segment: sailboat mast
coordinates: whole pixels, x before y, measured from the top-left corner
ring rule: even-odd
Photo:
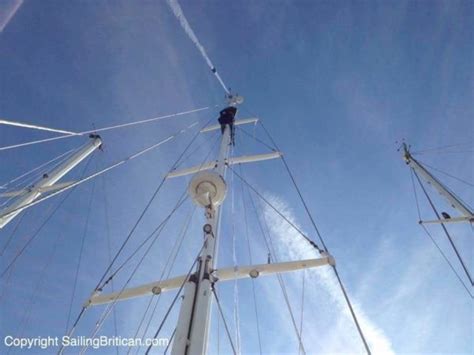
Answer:
[[[234,143],[234,126],[255,123],[258,119],[254,118],[235,120],[238,104],[242,103],[243,98],[239,96],[229,96],[229,106],[220,112],[219,125],[214,125],[203,128],[200,133],[222,130],[219,152],[215,160],[200,163],[201,165],[170,172],[166,178],[171,178],[194,174],[188,186],[188,192],[194,203],[203,208],[205,219],[203,227],[203,245],[188,274],[179,276],[109,293],[96,292],[84,303],[85,307],[111,303],[147,295],[156,295],[173,290],[183,291],[181,306],[173,338],[172,355],[199,355],[207,353],[211,315],[212,297],[215,283],[246,278],[252,278],[330,265],[335,266],[335,262],[332,256],[325,253],[319,258],[314,259],[230,267],[217,269],[220,215],[220,205],[224,202],[227,190],[226,182],[224,178],[228,167],[234,164],[243,164],[275,159],[281,157],[281,152],[234,157],[229,157],[230,148]],[[149,345],[148,354],[153,345]],[[159,333],[161,325],[154,337]]]
[[[91,135],[90,138],[91,138],[90,142],[51,172],[44,174],[40,181],[39,181],[33,186],[25,190],[19,191],[19,198],[8,207],[0,211],[0,213],[3,217],[0,218],[0,229],[6,225],[14,218],[25,209],[28,208],[28,205],[40,197],[42,193],[49,191],[53,191],[65,186],[60,184],[56,184],[59,180],[101,146],[102,142],[101,138],[97,135]]]
[[[468,220],[473,220],[474,216],[473,212],[461,201],[429,172],[415,159],[413,157],[410,153],[406,143],[403,143],[403,157],[407,164],[417,172],[430,184],[444,197],[445,197],[452,207],[456,209],[463,214],[464,218]]]
[[[204,207],[205,211],[206,222],[203,227],[204,237],[204,246],[198,261],[197,269],[195,274],[191,275],[184,288],[184,296],[181,307],[172,350],[172,355],[195,354],[203,354],[207,352],[207,347],[211,312],[212,286],[213,282],[211,273],[215,268],[217,256],[219,232],[219,205],[215,205],[211,203]],[[228,157],[231,140],[231,129],[230,125],[225,125],[221,140],[220,148],[216,164],[215,172],[224,180],[226,168],[226,161]]]

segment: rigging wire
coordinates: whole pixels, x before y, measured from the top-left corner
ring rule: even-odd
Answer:
[[[58,140],[73,137],[82,136],[90,134],[94,134],[105,131],[141,124],[180,116],[205,110],[206,110],[212,107],[210,106],[200,108],[181,112],[177,113],[159,116],[152,118],[138,121],[134,121],[122,124],[90,130],[83,131],[68,135],[57,136],[49,138],[17,144],[8,146],[0,147],[0,151],[37,144]]]
[[[39,130],[52,132],[70,135],[76,135],[76,133],[71,131],[57,129],[48,127],[30,124],[25,123],[21,122],[13,121],[2,119],[0,119],[0,124],[18,127],[34,129]]]
[[[85,240],[87,235],[92,207],[93,201],[95,194],[95,189],[96,185],[95,179],[91,188],[89,200],[86,217],[84,228],[82,235],[79,251],[79,254],[77,266],[75,272],[73,287],[71,296],[70,300],[68,313],[66,325],[66,332],[69,328],[69,325],[71,317],[72,309],[76,292],[80,268],[81,267],[82,257],[85,244]]]
[[[306,270],[303,270],[302,275],[302,286],[301,303],[300,322],[300,328],[299,332],[300,334],[300,338],[302,338],[303,328],[304,313],[305,297],[305,280]],[[298,353],[299,354],[303,353],[302,352],[301,346],[299,346]]]
[[[188,224],[183,231],[182,237],[179,245],[174,255],[173,260],[166,276],[167,279],[170,276],[172,269],[177,257],[179,251],[183,242],[185,236],[189,227],[189,223],[191,222],[192,217],[195,212],[196,208],[195,206],[188,221]],[[153,319],[153,317],[157,309],[161,294],[160,295],[155,304],[151,315],[149,319],[142,338],[143,340],[146,335]],[[202,167],[208,159],[210,155],[215,148],[218,141],[217,138],[212,144],[209,150],[200,163],[200,167]],[[181,164],[177,163],[175,168]],[[141,349],[137,348],[137,353]]]
[[[281,273],[277,273],[277,279],[280,285],[285,302],[289,311],[293,327],[298,340],[300,351],[305,355],[306,353],[301,335],[298,329],[295,316],[292,308],[290,302],[287,291],[283,276]],[[273,243],[272,233],[270,233],[270,229],[268,225],[267,220],[264,212],[261,218],[263,222],[265,229],[261,228],[262,234],[266,239],[267,237],[270,242],[266,244],[270,246],[272,250],[268,249],[269,255],[269,262],[271,262],[272,254],[275,261],[278,261],[277,257],[277,253]],[[255,208],[255,204],[253,204],[257,215],[259,214]]]
[[[168,352],[170,346],[175,335],[177,327],[176,329],[176,326],[172,333],[170,337],[167,345],[164,351],[164,354],[162,355],[166,355]]]
[[[63,187],[54,192],[43,197],[35,200],[27,204],[20,206],[1,215],[0,214],[0,218],[5,217],[19,210],[23,210],[33,206],[57,195],[72,188],[90,180],[113,169],[122,165],[129,161],[134,159],[149,151],[150,151],[170,141],[186,131],[188,129],[196,125],[197,121],[189,126],[162,140],[142,150],[127,157],[126,158],[111,165],[86,177],[82,178]],[[166,180],[166,177],[162,178]]]
[[[462,150],[458,151],[442,151],[437,153],[435,153],[439,155],[444,154],[457,154],[470,153],[474,152],[474,150]],[[416,154],[419,155],[421,154]]]
[[[241,182],[240,184],[243,209],[245,230],[245,237],[247,244],[248,251],[249,257],[249,264],[253,266],[253,261],[251,248],[249,234],[248,219],[247,214],[247,210],[244,193],[244,184]],[[255,286],[255,280],[251,277],[252,291],[255,317],[256,321],[257,335],[258,338],[259,352],[260,355],[262,354],[262,346],[260,330],[260,325],[257,302]],[[242,175],[242,168],[239,164],[239,170]]]
[[[12,231],[9,235],[7,239],[5,244],[3,246],[1,251],[0,252],[0,257],[3,256],[4,253],[10,244],[20,225],[23,219],[28,212],[29,211],[25,211],[25,213],[22,213],[19,217],[17,221],[17,223]]]
[[[463,205],[468,210],[472,210],[472,207],[459,196],[457,194],[444,184],[443,184],[432,174],[427,170],[428,173],[430,174],[432,179],[433,179],[441,185]],[[419,162],[417,163],[421,165]],[[426,171],[426,168],[425,169]]]
[[[185,277],[170,305],[161,322],[157,330],[154,335],[153,340],[157,338],[172,309],[174,306],[179,297],[179,296],[185,285],[191,275],[194,268],[197,264],[201,253],[205,246],[205,244],[203,244],[200,249],[195,258],[194,261]],[[153,346],[153,342],[151,342],[144,355],[148,355]]]
[[[114,278],[133,258],[154,236],[156,239],[163,230],[173,215],[184,203],[187,199],[187,196],[185,196],[185,192],[183,192],[178,200],[177,204],[175,206],[171,211],[158,225],[135,249],[110,275],[97,289],[97,291],[102,291],[107,284],[111,282]]]
[[[50,160],[44,163],[43,163],[36,167],[14,178],[0,186],[0,189],[5,189],[10,185],[15,182],[37,171],[42,168],[47,166],[52,163],[78,150],[83,147],[77,147],[79,148],[74,148],[65,152]]]
[[[231,335],[225,318],[221,306],[220,302],[215,289],[213,285],[212,290],[212,292],[215,298],[217,306],[225,328],[226,332],[234,355],[238,355],[237,354]]]
[[[6,243],[3,248],[0,254],[0,258],[3,255],[11,241],[12,241],[14,236],[20,225],[20,224],[24,217],[27,212],[26,212],[20,216],[18,222],[15,226],[13,231],[12,232],[9,236]],[[14,268],[11,268],[6,279],[4,283],[3,291],[0,294],[0,302],[6,295],[7,294],[11,279],[13,274]]]
[[[31,319],[32,312],[35,305],[38,300],[38,296],[44,286],[44,282],[47,275],[46,271],[47,271],[51,264],[55,256],[57,249],[59,241],[63,236],[63,233],[58,233],[53,243],[50,254],[45,260],[45,262],[32,293],[31,294],[28,304],[22,305],[22,308],[25,310],[23,318],[19,325],[21,329],[19,338],[24,338],[24,334],[29,323]],[[9,347],[7,354],[9,354],[14,347]]]
[[[43,179],[43,174],[40,170],[33,174],[28,174],[38,169],[33,169],[14,180],[16,181],[21,177],[29,175],[26,179],[19,179],[21,181],[6,189],[7,190],[3,193],[3,197],[9,197],[2,203],[1,203],[0,207],[6,206],[9,202],[19,196],[21,196],[30,191],[34,187],[36,183]],[[76,151],[82,148],[82,146],[75,149],[68,151],[66,155],[61,155],[59,160],[52,166],[47,168],[51,171],[55,169],[64,162]],[[42,165],[41,167],[46,167],[51,164],[59,158],[58,157]],[[4,208],[7,209],[8,207]]]
[[[118,270],[122,268],[126,262],[128,262],[136,253],[149,239],[150,237],[170,219],[172,214],[170,214],[161,223],[143,243],[139,245],[139,246],[125,262],[116,270],[112,274],[103,285],[98,288],[102,289],[112,277],[114,277]],[[197,136],[200,133],[198,132],[191,142],[190,142],[181,155],[176,161],[169,171],[169,172],[173,171],[178,163],[185,152],[192,144],[194,140]],[[187,190],[185,190],[181,196],[179,200],[180,202],[177,206],[178,209],[186,199],[183,199]],[[215,146],[211,146],[210,150],[202,162],[200,166],[202,166],[208,158],[214,147]],[[98,285],[99,286],[105,278],[107,272],[111,270],[111,264],[109,269],[105,272]],[[166,180],[166,174],[158,187],[160,189]],[[112,261],[112,264],[117,259],[118,255],[116,255]],[[121,247],[117,253],[120,253],[123,248]],[[131,234],[135,228],[136,230],[136,226],[132,229]],[[143,211],[143,214],[147,212]],[[127,241],[127,237],[124,243]],[[152,202],[150,199],[150,204]],[[148,208],[149,206],[145,207]]]
[[[234,127],[239,131],[243,133],[257,142],[261,144],[272,151],[275,152],[277,151],[277,147],[273,147],[262,140],[256,137],[252,134],[248,132],[240,126],[239,126]]]
[[[209,67],[211,71],[214,75],[228,96],[230,95],[230,91],[223,81],[209,57],[205,49],[200,42],[194,32],[186,18],[177,0],[166,0],[173,13],[180,23],[180,24],[187,35],[197,48]]]
[[[175,168],[176,169],[183,165],[184,163],[188,161],[188,159],[195,154],[204,146],[209,144],[209,141],[213,141],[212,146],[214,147],[219,139],[219,133],[217,132],[215,132],[213,137],[211,136],[212,137],[208,140],[205,140],[189,153],[185,156]]]
[[[418,160],[418,162],[425,166],[429,168],[445,175],[452,178],[469,186],[474,187],[474,184],[467,181],[459,178],[446,172],[432,166]]]
[[[69,190],[67,194],[65,194],[64,198],[60,201],[43,222],[30,237],[21,249],[17,253],[15,256],[3,271],[0,275],[0,279],[4,277],[4,276],[11,268],[27,248],[39,234],[43,228],[55,214],[62,206],[63,204],[75,189],[74,187]],[[88,159],[86,164],[84,168],[83,175],[86,170],[91,159]]]
[[[438,147],[425,149],[413,152],[412,154],[421,154],[427,152],[437,151],[442,150],[449,148],[464,146],[472,145],[474,143],[472,142],[467,142],[465,143],[455,144]]]
[[[268,201],[254,188],[246,181],[246,185],[252,189],[257,195],[263,201],[267,204],[276,212],[295,228],[299,231],[302,236],[316,249],[318,250],[320,254],[325,253],[329,253],[323,239],[305,202],[303,198],[301,193],[299,193],[300,197],[308,215],[319,238],[325,250],[322,250],[308,237],[303,233],[280,212]],[[367,342],[364,334],[360,326],[358,318],[353,309],[352,304],[349,298],[335,265],[331,265],[332,267],[340,287],[351,314],[353,320],[355,324],[366,351],[370,355],[371,352]],[[278,147],[267,130],[260,121],[262,127],[271,141],[274,146],[278,151]],[[296,183],[295,179],[293,177],[292,181],[297,191],[301,191],[300,190]],[[287,164],[284,165],[286,166],[291,178],[293,175]],[[231,167],[229,167],[233,172],[239,176]],[[282,159],[285,164],[286,162]]]
[[[31,316],[32,309],[34,305],[36,297],[33,297],[38,294],[43,284],[46,275],[46,271],[50,265],[53,259],[56,252],[57,246],[60,239],[63,235],[62,233],[58,233],[53,244],[52,250],[50,256],[46,260],[40,276],[36,285],[35,290],[32,294],[29,305],[25,307],[25,312],[24,317],[22,321],[23,325],[22,329],[21,334],[23,334],[25,330]],[[30,238],[27,243],[28,244],[30,243],[43,227],[55,213],[62,204],[74,190],[71,190],[58,205],[46,219],[33,236],[33,238]],[[85,171],[86,171],[90,161],[90,158],[89,158],[81,174],[84,175]],[[9,353],[12,348],[10,348],[8,352]],[[22,252],[25,247],[21,250]],[[10,266],[14,264],[10,264]],[[20,325],[21,328],[21,322]]]
[[[239,316],[240,311],[239,308],[239,294],[237,278],[235,278],[233,290],[234,294],[234,299],[233,312],[235,332],[236,348],[237,354],[241,353],[240,321]],[[231,229],[232,251],[233,266],[237,268],[236,242],[235,219],[235,185],[234,176],[233,173],[230,180],[231,196]],[[229,155],[233,156],[235,146],[231,145],[230,150],[231,154]]]
[[[291,320],[297,336],[299,344],[299,349],[300,347],[302,354],[306,354],[302,339],[300,332],[298,332],[298,328],[297,326],[295,317],[291,307],[288,295],[285,284],[283,278],[283,276],[279,273],[277,273],[277,278],[281,287],[284,299],[290,312]]]
[[[170,253],[163,267],[163,269],[156,283],[161,283],[163,279],[168,278],[175,263],[178,254],[180,250],[186,235],[188,231],[197,206],[194,206],[192,210],[189,213],[186,219],[182,229],[172,248]],[[155,304],[148,322],[142,334],[142,341],[145,337],[150,325],[161,298],[162,292],[156,298],[155,295],[151,297],[134,336],[135,339],[137,337],[144,322],[153,300],[156,300]],[[130,346],[126,353],[128,354],[132,351]],[[137,347],[136,352],[137,354],[141,347]]]
[[[340,276],[335,265],[331,265],[336,277],[350,312],[366,351],[370,355],[371,351],[365,336],[360,325],[357,315],[356,315],[351,302],[349,298]],[[283,155],[282,154],[281,159],[287,171],[298,194],[306,212],[326,253],[329,253],[328,249],[321,234],[309,209],[307,205],[292,173]],[[270,140],[277,150],[279,150],[274,140],[268,131],[260,120],[260,124]],[[321,252],[316,246],[312,244],[317,250]]]
[[[139,222],[138,220],[135,224],[131,231],[127,236],[119,249],[99,281],[95,289],[98,292],[101,288],[101,284],[104,280],[110,270],[130,239]],[[192,138],[188,144],[180,155],[175,162],[169,171],[171,172],[190,148],[200,133],[200,129]],[[71,329],[67,335],[70,336],[73,334],[77,326],[77,325],[84,315],[87,307],[83,306],[76,319]],[[141,214],[140,220],[146,212],[153,201],[154,197],[152,197],[147,204]],[[155,190],[154,196],[156,196],[158,192],[161,188],[166,180],[166,175]],[[102,287],[106,285],[115,276],[113,273],[111,277],[108,278]],[[202,128],[206,127],[210,123],[212,119],[210,119],[204,124]],[[175,209],[175,210],[186,200],[179,201]],[[60,347],[58,354],[62,354],[64,350],[64,347]],[[121,291],[122,293],[127,284],[123,287]],[[112,304],[114,305],[116,301],[116,298]],[[168,219],[171,217],[169,215]],[[117,269],[115,273],[116,275]]]
[[[155,236],[155,237],[150,244],[141,257],[139,261],[135,266],[132,272],[118,293],[113,300],[106,308],[97,322],[94,330],[90,338],[94,338],[100,330],[108,317],[115,306],[119,298],[125,290],[128,285],[132,280],[138,270],[142,264],[148,254],[158,239],[166,224],[160,224],[161,228]],[[173,215],[182,203],[186,201],[187,197],[183,198],[184,193],[173,210],[170,215]],[[85,352],[89,345],[85,345],[81,352],[81,354]],[[111,277],[108,281],[112,281]],[[168,221],[169,217],[165,220]]]
[[[455,269],[454,267],[433,237],[425,225],[421,224],[422,227],[440,253],[448,264],[454,273],[457,278],[461,283],[461,284],[466,291],[470,297],[474,299],[474,295],[470,292],[468,288],[462,279],[459,274]]]
[[[261,232],[261,235],[267,248],[269,255],[269,262],[271,261],[270,258],[273,254],[274,259],[278,262],[277,258],[274,246],[273,246],[268,227],[266,220],[264,216],[262,218],[267,228],[267,233],[263,228],[261,220],[260,221],[258,210],[250,192],[249,185],[247,185],[248,193],[253,209],[257,218],[258,225]],[[278,273],[277,278],[280,287],[288,310],[291,318],[293,327],[299,343],[304,354],[305,352],[301,337],[300,337],[291,305],[289,301],[285,286],[284,281],[281,277],[280,273]]]
[[[449,233],[445,225],[441,222],[440,224],[444,232],[460,263],[462,267],[472,286],[474,286],[474,283],[469,271],[466,266]],[[429,196],[416,171],[413,171],[414,174],[420,186],[432,209],[438,220],[442,220],[434,204]]]
[[[220,317],[217,317],[217,355],[220,355],[220,342],[221,342],[220,338],[221,334],[220,325]]]
[[[318,250],[320,254],[325,252],[321,249],[320,249],[318,245],[312,240],[299,228],[287,217],[279,210],[269,201],[253,186],[242,176],[235,171],[231,166],[227,166],[232,172],[234,174],[249,188],[264,202],[278,214],[282,218],[294,229],[311,245]]]
[[[288,174],[297,192],[300,199],[309,218],[312,225],[315,230],[318,237],[323,247],[325,252],[328,252],[328,249],[321,234],[309,209],[307,205],[292,173],[283,155],[281,155],[281,159]],[[260,120],[259,122],[263,129],[266,134],[276,149],[279,150],[279,149],[269,132]]]
[[[187,231],[193,215],[195,214],[196,207],[194,207],[187,221],[182,232],[182,237],[177,239],[175,243],[169,256],[159,280],[160,282],[163,278],[163,274],[166,270],[166,268],[178,242],[179,241],[178,247],[174,253],[173,259],[170,267],[167,273],[166,278],[168,278],[171,273],[173,267]],[[142,336],[142,341],[147,333],[153,319],[153,317],[159,304],[161,297],[161,293],[157,298],[151,297],[143,316],[138,329],[137,334],[143,323],[153,300],[156,299],[156,301]],[[216,138],[204,158],[201,162],[201,166],[205,163],[214,149],[218,140]],[[184,157],[181,161],[174,169],[182,163],[182,162],[188,158]],[[129,354],[131,350],[130,346],[126,354]],[[140,349],[138,346],[136,353],[138,353]]]
[[[111,245],[110,221],[109,215],[106,182],[106,178],[103,174],[101,177],[102,185],[103,196],[104,208],[104,215],[106,231],[106,238],[108,253],[108,262],[110,263],[112,258]],[[116,308],[113,311],[113,317],[114,335],[117,336],[118,332],[117,319]],[[112,279],[111,284],[111,291],[114,292],[115,290],[114,282]],[[119,349],[118,344],[115,348],[116,350],[116,354],[119,355]],[[67,328],[66,331],[67,333]]]
[[[182,246],[185,237],[189,228],[189,226],[196,209],[196,207],[194,207],[188,224],[185,231],[184,232],[174,255],[169,269],[165,277],[169,278],[170,275],[173,267],[176,261],[178,253]],[[143,334],[142,339],[144,339],[147,333],[153,319],[153,317],[156,311],[160,298],[158,298],[156,303],[152,312],[152,314],[147,324]],[[139,350],[140,349],[137,349],[137,354]],[[163,280],[163,275],[162,278]]]

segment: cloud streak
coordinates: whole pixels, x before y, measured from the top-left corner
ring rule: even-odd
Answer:
[[[362,346],[355,329],[351,324],[352,319],[340,289],[330,268],[323,268],[313,272],[306,273],[313,283],[323,287],[331,302],[335,306],[336,326],[331,327],[326,335],[325,350],[334,351],[352,352]],[[317,253],[311,248],[307,244],[296,231],[285,222],[269,207],[265,206],[263,210],[272,236],[275,240],[276,251],[280,257],[288,258],[292,260],[318,257]],[[371,349],[374,354],[395,354],[391,342],[382,329],[369,318],[359,302],[355,301],[353,305]],[[297,224],[292,212],[284,201],[271,194],[268,199],[293,222]],[[313,302],[317,296],[314,289],[308,291],[308,302]],[[313,333],[307,330],[306,334]]]
[[[208,55],[205,49],[198,39],[186,18],[177,0],[166,0],[171,9],[174,14],[179,21],[181,26],[190,39],[195,45],[199,51],[209,67],[214,74],[221,85],[228,95],[230,94],[229,90],[217,72],[215,67]]]
[[[3,5],[0,5],[0,34],[5,29],[8,24],[12,19],[23,3],[23,0],[9,0],[11,1],[6,0]]]

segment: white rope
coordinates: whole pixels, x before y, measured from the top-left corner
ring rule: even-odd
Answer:
[[[70,135],[76,135],[76,133],[71,131],[57,129],[36,125],[30,124],[2,119],[0,119],[0,124],[19,127],[27,128],[45,131],[53,132]]]
[[[159,116],[153,118],[121,124],[97,129],[78,132],[73,134],[69,134],[33,141],[2,147],[0,147],[0,151],[37,144],[42,143],[48,142],[71,137],[87,135],[88,134],[101,132],[130,126],[142,124],[165,119],[184,115],[201,111],[206,110],[210,108],[209,106],[200,108],[167,115]]]
[[[230,95],[230,91],[229,90],[218,73],[214,65],[211,61],[204,48],[198,39],[186,18],[177,0],[166,0],[176,18],[179,20],[181,26],[190,39],[195,45],[199,51],[209,67],[227,94]]]
[[[15,209],[4,214],[0,215],[0,218],[3,218],[19,210],[23,210],[33,206],[48,199],[53,197],[63,192],[81,184],[92,179],[109,171],[133,159],[138,157],[147,152],[154,149],[167,142],[173,139],[180,134],[184,133],[187,129],[191,128],[199,122],[194,122],[194,123],[174,134],[161,141],[134,154],[95,173],[68,185],[44,197],[27,204],[19,207]]]

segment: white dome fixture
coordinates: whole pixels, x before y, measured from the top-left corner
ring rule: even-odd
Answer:
[[[201,207],[206,207],[210,205],[214,206],[219,206],[225,199],[227,189],[226,184],[222,176],[215,172],[209,171],[205,171],[195,174],[191,181],[188,188],[188,192],[194,202]]]

